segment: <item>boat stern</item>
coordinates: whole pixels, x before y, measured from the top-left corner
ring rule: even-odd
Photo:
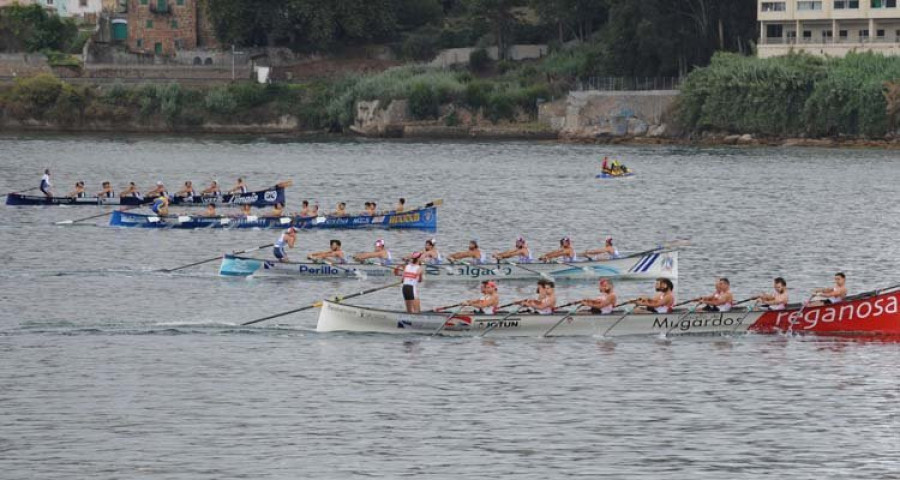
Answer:
[[[264,261],[255,259],[241,258],[226,254],[223,257],[219,271],[219,275],[224,276],[246,277],[252,275],[260,269],[263,265]]]

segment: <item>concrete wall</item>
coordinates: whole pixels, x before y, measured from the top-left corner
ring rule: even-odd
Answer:
[[[842,57],[851,52],[864,52],[871,51],[882,54],[886,56],[896,56],[900,55],[900,43],[855,43],[809,44],[773,44],[757,45],[757,54],[759,58],[767,58],[786,55],[792,52],[798,52],[803,51],[810,54],[835,57]]]
[[[468,64],[471,53],[479,49],[470,46],[469,48],[456,48],[443,50],[431,61],[429,65],[443,68],[455,65],[461,65]],[[507,59],[518,61],[530,59],[538,59],[548,54],[548,45],[514,45],[509,48]],[[495,60],[499,59],[497,47],[490,47],[485,49],[488,53],[489,57]]]
[[[618,92],[585,91],[570,93],[566,98],[539,106],[539,122],[559,131],[561,137],[590,139],[604,137],[637,137],[646,136],[657,137],[667,135],[669,129],[666,118],[678,95],[678,91],[624,91]]]

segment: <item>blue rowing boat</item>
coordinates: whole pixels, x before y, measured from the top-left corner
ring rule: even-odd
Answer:
[[[128,211],[114,211],[110,219],[109,225],[119,227],[192,229],[221,228],[236,228],[285,229],[292,226],[298,229],[362,229],[367,228],[390,229],[415,229],[437,231],[437,207],[436,202],[421,208],[400,213],[391,212],[373,216],[326,216],[310,217],[288,216],[226,216],[174,215],[163,216],[152,214],[133,213]]]

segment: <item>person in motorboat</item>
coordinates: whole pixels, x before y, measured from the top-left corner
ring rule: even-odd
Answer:
[[[612,237],[606,237],[604,247],[585,251],[582,255],[590,260],[595,260],[597,257],[610,259],[619,258],[620,255],[618,250],[614,245]]]
[[[185,181],[183,188],[176,192],[174,196],[177,198],[192,198],[196,193],[192,185],[192,181],[188,180],[189,181]]]
[[[286,245],[289,248],[293,249],[295,245],[297,233],[296,229],[293,227],[289,227],[286,231],[282,233],[273,245],[273,254],[278,261],[281,262],[287,261],[288,259],[285,249]]]
[[[68,193],[67,197],[78,198],[86,198],[87,195],[85,189],[83,181],[77,181],[75,185],[74,190]]]
[[[538,297],[535,299],[527,299],[514,302],[523,307],[530,309],[536,313],[544,315],[552,314],[556,307],[555,282],[548,280],[542,279],[537,282],[537,293]]]
[[[103,181],[102,184],[102,190],[97,193],[97,197],[102,198],[110,199],[115,198],[115,194],[110,181]]]
[[[590,308],[590,312],[594,314],[611,314],[617,303],[617,297],[614,288],[614,284],[609,278],[601,278],[598,283],[600,295],[594,298],[588,298],[577,302],[581,305]]]
[[[307,258],[314,261],[321,260],[333,259],[337,261],[337,263],[345,263],[345,257],[342,248],[341,240],[334,239],[330,241],[330,246],[329,250],[309,254]]]
[[[420,313],[421,309],[417,286],[424,280],[424,268],[420,265],[421,253],[416,251],[412,255],[406,265],[395,269],[395,274],[402,276],[402,293],[404,300],[407,313]]]
[[[461,261],[469,258],[474,259],[476,264],[481,264],[485,263],[485,254],[480,249],[477,240],[470,240],[468,250],[451,254],[448,259],[451,263]]]
[[[481,290],[482,296],[478,299],[464,301],[459,305],[465,307],[474,307],[475,313],[482,314],[493,315],[497,313],[500,299],[498,292],[498,287],[495,281],[487,280],[481,282]]]
[[[530,263],[534,261],[526,241],[523,237],[518,237],[515,243],[515,248],[502,252],[491,255],[499,262],[508,259],[513,259],[517,263]]]
[[[151,204],[149,208],[154,213],[161,216],[165,216],[168,215],[169,200],[167,196],[163,195],[161,196],[157,196]]]
[[[823,298],[820,302],[815,302],[819,305],[837,304],[843,302],[847,295],[847,289],[845,285],[846,277],[843,272],[839,272],[834,275],[834,287],[818,288],[813,291],[816,297]]]
[[[40,191],[48,198],[52,198],[52,184],[50,178],[50,169],[45,169],[44,173],[41,179],[40,186]]]
[[[781,277],[774,278],[774,293],[762,293],[755,298],[760,304],[761,309],[776,311],[784,310],[789,301],[789,297],[787,292],[785,279]]]
[[[632,301],[637,306],[634,313],[659,313],[664,314],[672,312],[675,303],[674,288],[672,281],[666,278],[660,278],[656,280],[655,289],[657,293],[651,298],[641,297]]]
[[[386,249],[384,239],[377,239],[374,245],[374,251],[359,253],[353,256],[353,259],[360,263],[365,263],[371,261],[370,263],[377,263],[383,265],[390,265],[392,258],[390,251]]]
[[[609,166],[609,160],[608,156],[604,156],[602,162],[602,172],[607,174],[611,173]]]
[[[132,181],[120,194],[120,198],[126,198],[130,197],[135,198],[142,198],[140,193],[134,181]]]
[[[155,188],[147,192],[144,197],[148,198],[152,198],[162,196],[168,197],[168,193],[165,189],[164,185],[162,181],[158,181]]]
[[[208,188],[201,191],[201,195],[206,196],[219,196],[221,192],[218,184],[216,180],[213,180]]]
[[[555,260],[565,263],[570,263],[578,261],[576,253],[572,245],[572,241],[569,237],[565,237],[560,240],[560,248],[542,255],[539,259],[542,262],[546,263]]]
[[[700,310],[708,312],[728,312],[732,309],[734,302],[734,297],[730,287],[730,282],[727,278],[723,277],[717,280],[714,293],[710,295],[700,297],[697,301],[699,305],[703,305]]]
[[[310,217],[310,210],[309,201],[307,200],[303,200],[301,205],[301,209],[299,213],[300,218],[301,217]]]
[[[242,178],[238,178],[236,186],[228,191],[228,193],[235,194],[244,194],[248,193],[248,188],[246,184]]]

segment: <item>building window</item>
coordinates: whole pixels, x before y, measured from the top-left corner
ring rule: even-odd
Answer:
[[[823,30],[821,33],[822,37],[825,38],[829,39],[833,38],[833,31],[831,30]]]
[[[868,29],[864,29],[858,31],[859,40],[864,41],[868,40],[869,36],[869,31]]]
[[[136,47],[139,49],[143,47],[143,40],[141,39],[137,39],[136,43]]]
[[[779,38],[783,37],[783,25],[766,25],[766,38]]]
[[[146,22],[145,27],[149,29],[153,28],[153,20],[146,20]]]
[[[896,8],[897,4],[897,0],[871,0],[871,8]]]
[[[54,0],[47,0],[47,2],[46,2],[48,6],[53,6],[54,4]]]
[[[811,39],[812,37],[812,31],[808,30],[804,30],[803,33],[803,38],[806,39]]]
[[[781,12],[786,11],[786,6],[785,2],[762,2],[761,6],[762,12]]]
[[[178,28],[178,24],[177,20],[172,20],[171,23],[171,28],[176,29]]]
[[[885,30],[883,29],[879,29],[877,30],[876,31],[876,37],[883,40],[885,37]]]
[[[834,9],[859,9],[859,0],[834,0]]]
[[[88,5],[88,1],[86,0],[79,0],[79,6],[83,8],[86,8]]]
[[[822,11],[822,1],[797,1],[797,11]]]

